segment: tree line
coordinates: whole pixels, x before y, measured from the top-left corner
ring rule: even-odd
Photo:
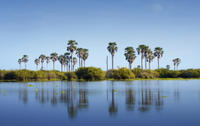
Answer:
[[[125,58],[129,64],[129,69],[132,69],[132,65],[135,60],[137,56],[136,55],[136,51],[139,56],[140,54],[141,56],[141,63],[138,67],[138,68],[145,69],[151,69],[151,64],[155,58],[157,58],[158,70],[160,67],[160,60],[163,56],[164,52],[163,48],[159,47],[156,47],[154,50],[154,52],[151,50],[149,46],[145,45],[142,44],[137,47],[136,50],[133,47],[129,46],[125,48],[125,52],[124,54]],[[114,69],[114,56],[118,49],[116,42],[110,42],[108,45],[107,49],[111,55],[112,59],[112,69]],[[177,59],[172,60],[174,64],[174,70],[178,69],[179,64],[181,63],[181,59],[179,58],[175,58]],[[166,65],[167,69],[170,69],[170,65]],[[145,62],[145,66],[144,64]]]
[[[46,68],[48,71],[48,64],[53,61],[53,70],[55,70],[55,65],[57,61],[59,61],[61,65],[61,72],[65,71],[69,72],[75,70],[75,66],[78,62],[79,63],[79,67],[85,67],[85,63],[88,58],[89,54],[89,53],[88,49],[82,48],[78,48],[78,43],[74,40],[69,40],[67,44],[67,46],[66,53],[59,55],[55,52],[56,53],[51,53],[50,56],[46,56],[42,54],[37,58],[34,61],[34,62],[38,71],[38,67],[41,63],[41,70],[44,70],[44,63],[46,63]],[[141,56],[141,63],[136,67],[143,69],[151,69],[151,64],[155,58],[157,58],[157,62],[158,70],[160,67],[160,60],[163,56],[164,52],[163,48],[159,47],[157,47],[152,51],[150,47],[144,44],[140,45],[135,49],[131,46],[126,47],[125,50],[124,55],[126,60],[129,64],[129,69],[132,69],[132,65],[134,62],[137,56],[136,57],[137,54]],[[116,42],[109,42],[107,48],[108,52],[111,54],[112,60],[111,58],[112,64],[112,69],[114,69],[114,56],[118,49],[117,44]],[[24,55],[22,58],[18,59],[19,67],[20,70],[22,62],[24,63],[25,67],[26,70],[28,61],[28,55]],[[181,62],[181,58],[176,58],[172,60],[174,65],[174,70],[178,70],[178,66],[179,66]],[[170,65],[166,65],[167,69],[170,69]]]
[[[69,40],[67,44],[67,46],[66,53],[65,53],[61,55],[57,55],[59,54],[55,52],[50,54],[50,56],[46,56],[43,54],[42,54],[37,58],[34,61],[34,62],[36,66],[36,70],[38,70],[38,67],[41,63],[41,70],[44,70],[44,64],[46,61],[46,68],[48,71],[48,66],[51,61],[53,64],[53,70],[55,70],[55,65],[57,61],[59,61],[61,65],[61,71],[68,71],[66,72],[74,71],[76,63],[79,62],[79,67],[85,67],[85,63],[88,58],[89,54],[89,53],[88,49],[82,48],[78,48],[78,43],[74,40]],[[20,70],[21,68],[21,64],[24,63],[25,65],[25,69],[27,69],[27,65],[26,65],[28,62],[28,55],[24,55],[22,58],[18,59],[19,67]],[[76,58],[74,54],[76,54],[77,57]],[[78,57],[78,61],[77,59]]]

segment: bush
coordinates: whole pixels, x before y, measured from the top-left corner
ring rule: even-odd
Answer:
[[[75,72],[68,72],[67,74],[66,72],[67,80],[72,81],[77,79],[77,76]]]
[[[187,69],[189,70],[184,70],[180,71],[180,73],[179,77],[186,78],[200,78],[200,69],[195,69],[197,70],[191,69]]]
[[[114,79],[122,80],[123,79],[134,79],[135,77],[135,76],[132,71],[126,68],[120,68],[116,70],[111,70],[107,71],[106,76],[107,78]]]
[[[91,81],[98,80],[103,80],[105,76],[104,71],[103,73],[102,69],[93,67],[83,67],[79,68],[76,72],[76,76],[77,74],[78,79],[83,80]]]
[[[158,72],[160,76],[158,77],[163,78],[178,78],[180,73],[179,71],[174,71],[166,69],[157,69],[156,71]]]
[[[139,68],[136,68],[131,71],[135,74],[136,78],[150,79],[157,78],[159,77],[159,73],[157,71],[151,70],[143,70]]]

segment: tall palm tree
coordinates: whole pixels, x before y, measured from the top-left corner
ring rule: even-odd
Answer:
[[[176,70],[176,66],[177,62],[176,59],[171,60],[173,61],[174,68],[174,72]]]
[[[48,65],[50,62],[51,59],[48,55],[46,58],[46,63],[47,67],[46,65],[47,69],[48,71]]]
[[[65,60],[65,64],[67,68],[67,71],[71,70],[70,69],[70,53],[68,52],[67,51],[64,55]]]
[[[116,42],[110,42],[108,45],[107,49],[110,53],[112,57],[112,69],[114,69],[114,56],[118,49]]]
[[[28,55],[23,55],[22,59],[22,63],[23,61],[25,65],[25,69],[27,69],[27,64],[29,60],[28,59]]]
[[[180,66],[181,60],[180,58],[176,58],[174,59],[173,60],[174,66],[174,70],[176,70],[176,66],[178,71],[178,68],[179,64]]]
[[[131,71],[132,68],[132,64],[136,58],[135,52],[133,47],[128,47],[126,48],[125,49],[125,54],[124,54],[127,61],[129,62],[129,67]]]
[[[144,54],[145,61],[144,59],[145,63],[145,69],[147,69],[147,64],[149,55],[151,50],[150,50],[148,46],[146,46]]]
[[[60,55],[58,58],[59,63],[60,61],[61,67],[61,72],[63,72],[63,68],[64,62],[65,60],[64,55]]]
[[[77,58],[75,57],[73,57],[72,61],[73,63],[73,67],[72,65],[73,68],[73,72],[75,67],[75,66],[77,62]]]
[[[155,57],[152,51],[149,49],[147,52],[147,61],[149,64],[149,69],[151,69],[151,64],[153,61],[153,60]]]
[[[58,59],[58,54],[56,53],[52,53],[50,56],[50,57],[53,62],[53,70],[55,70],[55,64]]]
[[[85,66],[85,62],[87,59],[89,55],[88,49],[83,49],[83,54],[82,58],[84,62],[84,68]]]
[[[42,71],[44,67],[43,66],[44,63],[46,59],[46,56],[43,54],[42,53],[39,57],[39,58],[41,62],[41,69]]]
[[[181,60],[180,58],[179,58],[175,59],[177,60],[177,71],[178,69],[179,64],[180,66]]]
[[[19,69],[21,69],[21,67],[22,59],[18,59]]]
[[[138,53],[139,56],[141,53],[141,67],[143,70],[143,61],[145,57],[145,51],[147,50],[148,46],[144,45],[138,45],[140,46],[136,49]],[[146,62],[146,61],[145,60],[145,62]]]
[[[160,58],[163,57],[163,53],[164,53],[163,49],[160,47],[156,47],[154,51],[154,56],[157,57],[158,63],[158,68],[159,70],[160,62]]]
[[[76,51],[78,43],[74,40],[69,40],[68,43],[67,52],[68,50],[71,54],[71,67],[73,64],[73,60],[72,62],[73,54],[75,51]],[[72,70],[73,70],[72,66],[71,69]]]
[[[82,67],[81,64],[82,66],[82,62],[81,61],[83,57],[83,52],[84,54],[83,49],[84,48],[77,48],[76,52],[77,56],[79,59],[79,67]]]
[[[38,66],[40,63],[40,59],[38,57],[37,60],[36,58],[34,62],[36,65],[36,70],[38,70]]]

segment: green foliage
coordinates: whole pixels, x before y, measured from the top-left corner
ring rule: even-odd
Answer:
[[[35,81],[52,80],[67,80],[67,77],[65,73],[64,72],[54,71],[38,71],[22,70],[17,70],[15,71],[0,71],[0,80],[13,81]]]
[[[181,76],[179,76],[180,72],[181,71],[174,71],[166,69],[162,68],[164,69],[159,69],[155,70],[161,75],[158,77],[163,78],[177,78]]]
[[[68,79],[66,79],[70,81],[77,80],[77,76],[75,72],[70,72],[66,73],[66,75]]]
[[[134,79],[135,77],[135,76],[132,71],[126,68],[118,68],[120,69],[115,70],[117,69],[107,71],[106,76],[108,79],[115,79],[119,80],[128,79]]]
[[[83,80],[91,81],[98,80],[103,80],[105,76],[104,72],[99,68],[91,67],[83,67],[79,68],[76,72],[76,76],[77,74],[78,79]]]
[[[186,78],[200,78],[200,69],[189,69],[187,70],[181,70],[179,76],[179,77]]]
[[[159,77],[159,73],[157,71],[151,70],[143,70],[139,68],[136,68],[131,71],[135,74],[136,78],[149,79],[158,78]]]

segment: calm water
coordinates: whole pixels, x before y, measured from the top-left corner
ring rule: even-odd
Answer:
[[[147,81],[124,81],[126,82],[116,81],[90,82],[42,82],[20,83],[0,83],[0,126],[79,126],[94,126],[98,125],[105,126],[122,126],[120,125],[129,126],[151,126],[200,126],[200,80],[172,80],[168,81],[154,80],[149,80]]]

